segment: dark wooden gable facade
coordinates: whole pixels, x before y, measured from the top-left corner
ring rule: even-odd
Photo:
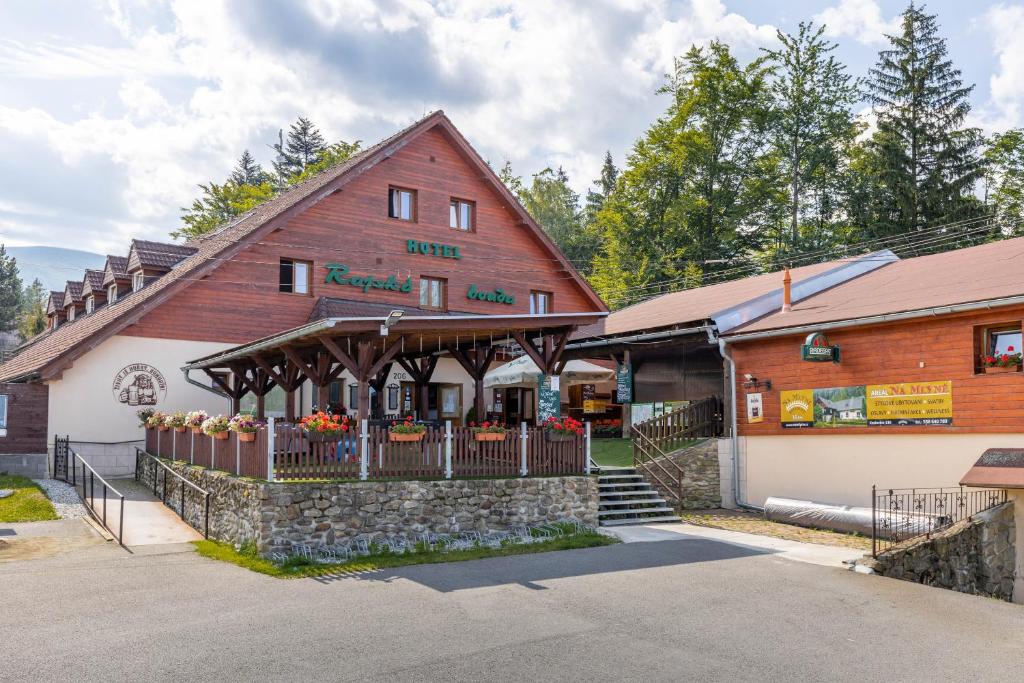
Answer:
[[[353,171],[357,176],[269,231],[252,233],[242,249],[125,329],[123,335],[240,343],[306,323],[321,297],[410,308],[420,306],[420,278],[438,279],[446,284],[446,311],[493,315],[530,314],[531,292],[547,293],[552,313],[606,311],[599,299],[442,115],[434,126],[417,132],[377,163],[368,162]],[[307,263],[310,271],[308,293],[280,292],[282,261]],[[389,189],[411,190],[415,198],[413,221],[389,216]],[[452,200],[470,204],[473,223],[470,231],[449,227]],[[353,276],[363,282],[370,277],[385,287],[351,284]]]

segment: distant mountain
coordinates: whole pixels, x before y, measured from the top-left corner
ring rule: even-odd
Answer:
[[[10,246],[6,248],[7,253],[16,258],[21,280],[27,285],[38,278],[48,290],[63,290],[68,280],[82,280],[86,268],[102,269],[105,263],[105,255],[80,250],[41,246],[22,247]]]

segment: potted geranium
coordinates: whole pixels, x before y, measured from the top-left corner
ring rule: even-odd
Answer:
[[[478,441],[504,441],[509,430],[500,423],[486,421],[478,425],[472,424],[470,426],[473,431],[475,440]]]
[[[135,411],[141,427],[148,429],[154,428],[149,423],[150,419],[156,411],[151,408],[145,408]]]
[[[572,440],[575,436],[583,434],[583,423],[570,417],[561,418],[561,419],[551,416],[544,421],[543,425],[546,437],[550,441],[567,441]]]
[[[165,423],[167,416],[164,412],[154,410],[146,422],[147,427],[151,429],[155,428],[161,431],[166,431],[170,428]]]
[[[299,425],[311,441],[325,442],[341,440],[342,436],[353,428],[350,419],[346,416],[335,415],[322,411],[318,411],[301,418]]]
[[[238,436],[239,441],[246,442],[251,442],[255,440],[256,433],[263,424],[252,415],[240,413],[231,418],[228,423],[228,429],[235,432]]]
[[[208,417],[208,414],[202,410],[188,412],[185,417],[185,425],[191,428],[193,433],[202,433],[202,425]]]
[[[421,441],[426,431],[426,426],[422,424],[418,424],[414,422],[412,417],[407,417],[404,421],[400,422],[394,421],[389,429],[389,440],[395,442],[417,442]]]
[[[229,420],[225,415],[217,415],[206,419],[202,425],[202,432],[206,435],[219,440],[225,440],[228,438]]]
[[[185,432],[186,428],[185,419],[186,421],[186,413],[182,411],[177,411],[167,416],[164,422],[167,427],[172,429],[176,432],[181,433]]]
[[[982,363],[985,374],[997,374],[1020,371],[1022,362],[1022,353],[1016,352],[1013,346],[1009,346],[1006,353],[993,355],[986,355],[982,356]]]

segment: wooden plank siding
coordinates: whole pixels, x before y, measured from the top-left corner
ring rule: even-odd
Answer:
[[[743,436],[822,434],[834,433],[861,434],[1018,433],[1024,431],[1024,373],[987,375],[977,372],[977,360],[982,348],[980,337],[982,328],[1007,323],[1022,324],[1024,306],[942,316],[847,329],[825,330],[830,343],[841,347],[841,364],[807,362],[800,359],[800,348],[805,336],[798,335],[736,343],[731,347],[736,363],[738,406],[738,432]],[[949,426],[843,427],[824,429],[782,429],[780,422],[780,391],[859,385],[952,380],[953,404],[953,424]],[[772,390],[757,389],[763,394],[764,423],[747,424],[743,378],[747,372],[761,381],[772,380]]]
[[[0,436],[0,454],[43,454],[47,452],[48,394],[48,386],[40,384],[0,383],[0,394],[7,396],[7,421],[6,436]]]
[[[318,296],[418,307],[418,281],[421,275],[448,279],[449,310],[483,314],[528,313],[530,289],[542,289],[554,293],[554,312],[580,312],[594,309],[572,277],[528,232],[497,192],[462,156],[440,129],[433,129],[413,139],[389,158],[311,208],[291,218],[284,227],[241,251],[237,256],[142,317],[121,334],[172,339],[241,343],[305,323]],[[394,276],[401,282],[411,275],[414,287],[411,293],[370,290],[324,282],[327,262],[349,265],[352,275]],[[302,295],[277,292],[280,257],[313,262],[311,294]],[[387,218],[388,186],[399,186],[417,190],[417,221],[413,223]],[[449,228],[449,202],[452,197],[476,202],[474,233]],[[461,260],[406,253],[409,239],[459,246]],[[488,292],[500,288],[516,297],[514,305],[466,299],[470,283]]]

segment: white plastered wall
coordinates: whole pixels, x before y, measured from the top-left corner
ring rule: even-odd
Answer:
[[[201,409],[211,413],[226,413],[231,409],[227,399],[187,383],[180,368],[190,360],[205,356],[231,346],[227,344],[122,336],[113,336],[80,358],[56,380],[49,382],[48,443],[52,446],[54,434],[69,435],[74,449],[105,475],[126,475],[134,471],[134,446],[142,441],[144,434],[135,414],[141,407],[151,407],[164,412]],[[167,385],[163,391],[157,390],[157,404],[149,406],[131,405],[120,402],[113,387],[115,379],[123,369],[134,364],[145,364],[158,370]],[[192,378],[207,385],[211,381],[200,373],[192,373]]]
[[[869,506],[872,484],[882,488],[922,488],[955,486],[985,449],[996,447],[1024,448],[1024,434],[972,434],[937,433],[933,434],[865,434],[803,434],[791,436],[753,436],[740,438],[740,485],[745,503],[762,506],[768,497],[775,496],[835,504]]]

